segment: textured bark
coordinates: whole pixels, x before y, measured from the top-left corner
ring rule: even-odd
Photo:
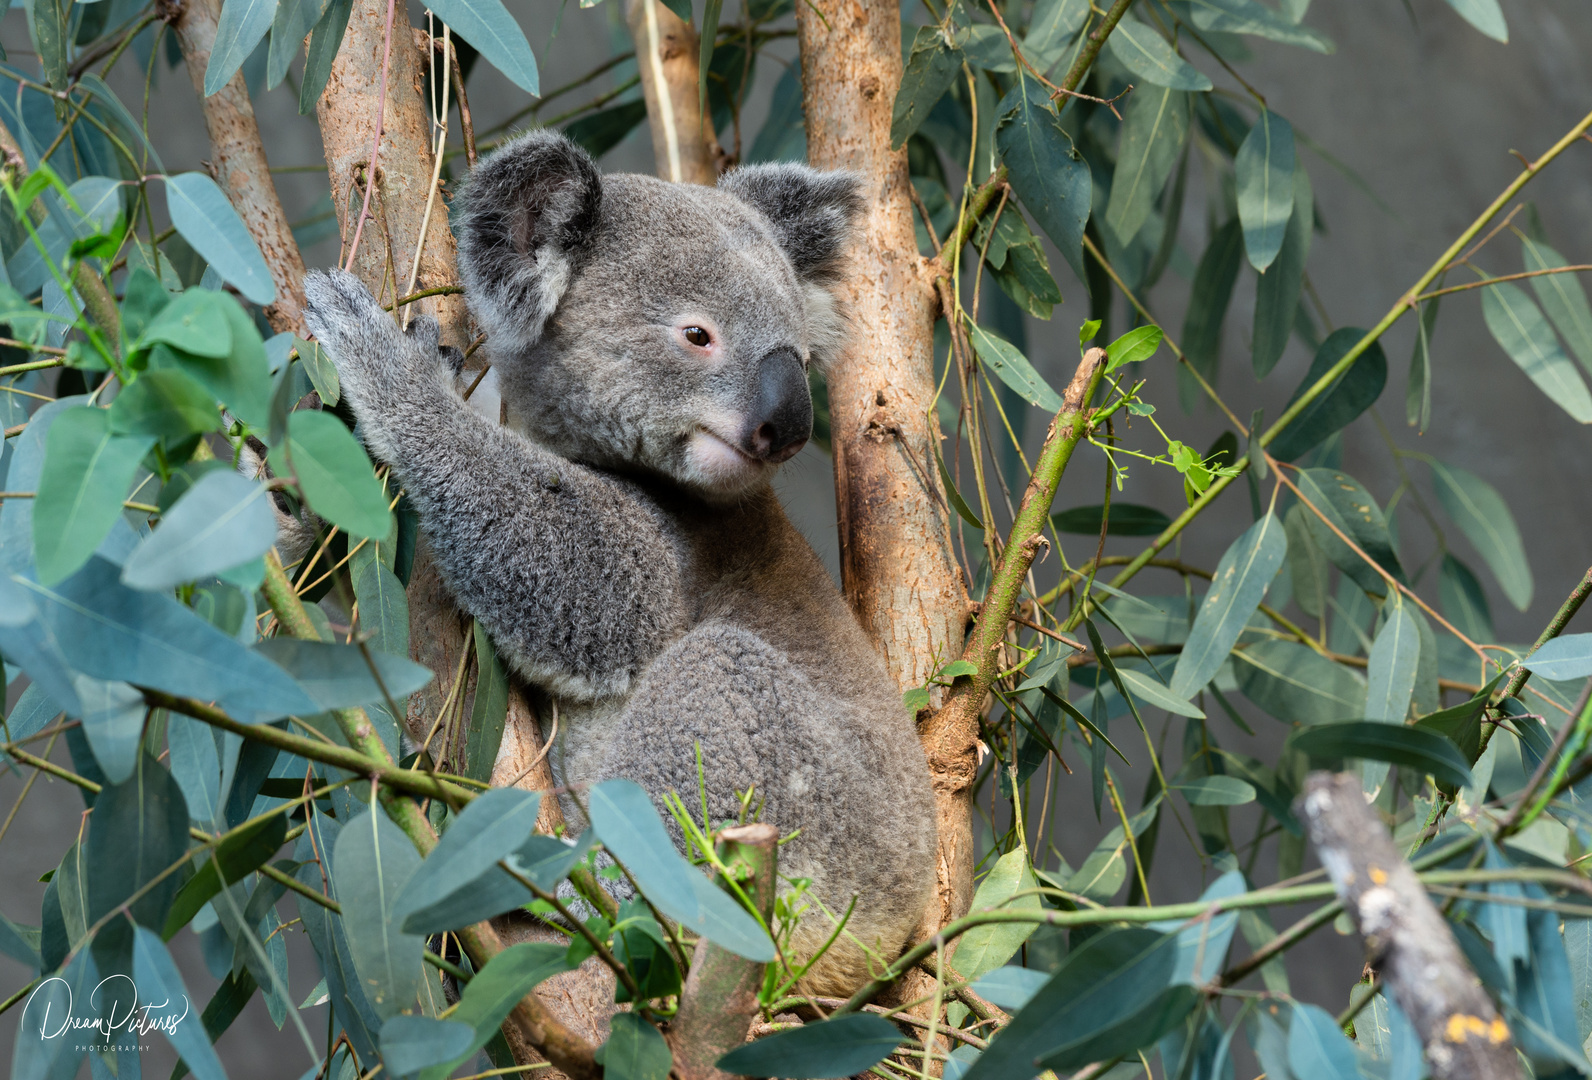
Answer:
[[[669,1037],[674,1052],[675,1074],[682,1080],[728,1080],[728,1075],[715,1067],[718,1059],[744,1042],[758,1011],[758,995],[767,965],[747,960],[703,938],[699,939]],[[722,861],[737,874],[739,882],[766,921],[770,922],[777,888],[778,829],[768,822],[724,828],[718,835],[717,852]]]
[[[842,291],[851,319],[850,347],[828,375],[844,592],[902,689],[922,684],[932,675],[936,664],[960,654],[968,611],[965,585],[951,553],[949,513],[933,460],[938,428],[929,407],[934,393],[932,335],[936,298],[914,237],[906,152],[888,149],[892,107],[902,73],[900,13],[893,0],[828,0],[821,5],[828,25],[805,3],[797,3],[809,161],[817,167],[852,170],[863,179],[866,213]],[[929,757],[939,834],[938,891],[921,928],[924,937],[966,911],[971,900],[973,848],[969,812],[977,730],[935,742]],[[905,996],[922,989],[921,975]]]
[[[1382,821],[1366,802],[1358,773],[1311,773],[1297,806],[1339,897],[1359,928],[1382,976],[1421,1039],[1433,1080],[1514,1080],[1520,1073],[1510,1032],[1467,963],[1448,926],[1409,865],[1401,857]]]
[[[647,109],[658,176],[669,181],[710,185],[716,183],[722,157],[709,117],[702,116],[700,109],[699,59],[700,41],[695,29],[657,0],[629,0],[625,12],[636,46],[639,73]]]
[[[216,95],[204,97],[205,73],[215,41],[220,8],[220,0],[170,0],[164,9],[179,41],[191,80],[200,99],[212,150],[211,169],[261,250],[276,288],[276,301],[264,310],[272,329],[302,334],[304,263],[271,178],[261,136],[241,69]]]
[[[385,100],[380,96],[387,5],[376,0],[362,0],[354,6],[345,35],[317,110],[333,196],[343,242],[343,261],[358,224],[380,114],[382,137],[370,207],[352,269],[384,304],[406,287],[422,225],[433,168],[432,125],[423,94],[424,66],[404,4],[395,6]],[[433,206],[425,237],[414,290],[457,284],[455,242],[449,228],[446,201],[439,197]],[[441,322],[444,343],[463,348],[468,344],[466,307],[461,295],[429,297],[412,305],[413,314],[431,314]]]

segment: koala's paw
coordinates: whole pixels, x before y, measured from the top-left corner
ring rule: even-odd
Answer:
[[[362,422],[375,422],[426,387],[441,383],[450,365],[439,346],[440,331],[437,322],[429,316],[414,316],[407,331],[400,329],[392,315],[382,309],[358,278],[341,270],[313,272],[305,277],[306,324],[336,364],[342,389]]]

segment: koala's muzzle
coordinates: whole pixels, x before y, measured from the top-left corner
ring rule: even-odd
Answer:
[[[753,457],[775,465],[787,460],[799,451],[811,435],[813,418],[812,401],[805,370],[796,351],[782,347],[766,355],[759,361],[756,402],[742,437],[742,449]]]

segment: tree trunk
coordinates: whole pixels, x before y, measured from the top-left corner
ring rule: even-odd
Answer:
[[[636,46],[637,63],[647,109],[658,177],[669,181],[707,185],[716,183],[722,154],[713,131],[711,119],[700,112],[699,58],[700,40],[694,28],[656,0],[629,0],[625,12]]]
[[[828,374],[844,593],[902,689],[925,684],[936,667],[961,653],[968,612],[966,589],[950,548],[950,518],[934,462],[939,431],[929,405],[934,395],[932,333],[936,309],[932,285],[915,243],[906,152],[888,149],[892,107],[902,73],[900,12],[893,0],[841,0],[823,3],[824,19],[805,2],[796,5],[803,75],[808,157],[815,167],[850,170],[862,177],[867,211],[842,290],[851,322],[850,348]],[[935,793],[939,837],[937,897],[921,924],[924,937],[967,910],[971,899],[973,855],[969,802],[976,763],[976,731],[957,740],[936,740],[929,762]],[[903,993],[911,999],[919,987],[907,986]]]
[[[214,45],[220,10],[219,0],[183,0],[166,4],[191,80],[201,103],[212,150],[210,165],[216,178],[261,250],[276,287],[276,301],[264,310],[272,329],[302,334],[304,263],[271,178],[261,137],[242,71],[236,72],[225,86],[207,99],[204,94],[205,74]]]

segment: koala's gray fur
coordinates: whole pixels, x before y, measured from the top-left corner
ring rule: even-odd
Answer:
[[[736,816],[735,791],[756,787],[764,819],[800,836],[781,849],[781,873],[812,880],[812,894],[837,915],[858,896],[849,934],[808,976],[809,993],[847,993],[868,977],[867,948],[888,961],[913,931],[933,889],[934,825],[929,777],[915,731],[880,660],[810,547],[786,519],[769,484],[774,469],[800,442],[768,433],[811,420],[804,369],[827,358],[844,329],[829,291],[859,200],[853,179],[790,165],[738,169],[713,190],[631,175],[600,176],[586,154],[556,134],[534,133],[507,145],[474,171],[462,200],[459,259],[471,308],[487,338],[510,426],[497,427],[469,409],[438,351],[436,323],[417,317],[406,335],[352,276],[338,272],[308,278],[308,324],[335,360],[362,439],[404,483],[446,581],[520,675],[561,702],[563,723],[552,758],[559,783],[577,786],[616,776],[636,780],[656,799],[672,789],[696,806],[698,745],[715,821]],[[815,906],[803,920],[796,950],[810,955],[833,928]],[[782,419],[755,428],[775,394]],[[710,329],[710,345],[695,347],[688,327]],[[566,796],[564,813],[579,822],[579,808]]]

